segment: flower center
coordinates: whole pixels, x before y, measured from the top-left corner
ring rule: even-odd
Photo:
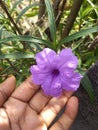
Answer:
[[[54,76],[58,76],[60,72],[59,71],[58,69],[54,69],[52,72],[53,77]]]

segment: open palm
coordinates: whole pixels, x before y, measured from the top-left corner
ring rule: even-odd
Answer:
[[[53,98],[45,95],[41,89],[40,86],[35,85],[32,81],[30,76],[26,81],[24,81],[16,90],[15,87],[15,79],[13,76],[9,78],[6,81],[1,84],[0,91],[0,107],[1,105],[0,112],[0,130],[46,130],[49,128],[49,129],[50,130],[68,130],[75,118],[77,113],[78,107],[78,101],[76,97],[73,97],[69,98],[72,94],[72,92],[67,92],[63,93],[63,95],[58,98]],[[50,126],[51,123],[60,111],[64,106],[66,104],[66,109],[64,113],[57,122],[56,122],[50,127],[48,126]]]

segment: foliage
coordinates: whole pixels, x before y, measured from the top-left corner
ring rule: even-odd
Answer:
[[[85,0],[82,4],[77,16],[72,27],[68,36],[63,38],[62,37],[62,33],[64,28],[66,28],[67,18],[69,16],[71,8],[73,4],[73,1],[71,0],[68,1],[63,8],[62,13],[60,16],[58,14],[55,21],[55,17],[54,12],[55,6],[55,2],[51,0],[45,0],[43,4],[38,1],[34,1],[28,0],[28,2],[24,0],[6,0],[3,2],[0,0],[1,5],[0,12],[0,66],[0,81],[4,80],[6,77],[12,74],[16,76],[18,83],[19,83],[26,78],[29,74],[29,68],[31,65],[35,63],[34,56],[34,55],[45,47],[48,47],[53,49],[57,51],[62,48],[67,47],[71,47],[76,55],[78,56],[79,60],[79,70],[83,70],[84,72],[97,60],[98,54],[98,53],[96,53],[97,46],[94,50],[93,47],[89,52],[89,47],[91,46],[92,42],[97,34],[98,30],[98,4],[97,0]],[[46,8],[44,13],[39,20],[39,17],[38,19],[39,14],[39,10],[42,6],[42,10],[45,6],[46,4]],[[52,8],[52,3],[53,5],[54,8]],[[59,18],[59,23],[58,20],[58,16]],[[89,95],[91,94],[90,92]]]

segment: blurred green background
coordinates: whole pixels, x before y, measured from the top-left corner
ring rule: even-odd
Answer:
[[[0,82],[1,82],[9,76],[14,74],[17,80],[17,85],[21,83],[24,79],[30,75],[29,69],[32,64],[35,64],[35,60],[34,57],[37,52],[41,51],[44,47],[49,47],[57,51],[58,51],[63,48],[67,47],[71,47],[72,48],[74,53],[78,56],[79,62],[78,68],[81,73],[86,71],[97,59],[98,61],[98,40],[95,44],[94,40],[98,34],[98,0],[80,0],[80,2],[77,0],[49,0],[47,3],[47,0],[0,0]]]

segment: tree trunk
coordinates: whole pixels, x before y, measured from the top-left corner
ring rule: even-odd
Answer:
[[[62,38],[63,38],[69,35],[70,31],[72,28],[74,23],[79,11],[82,4],[84,0],[74,0],[73,3],[70,13],[67,19],[66,25],[62,33]]]

